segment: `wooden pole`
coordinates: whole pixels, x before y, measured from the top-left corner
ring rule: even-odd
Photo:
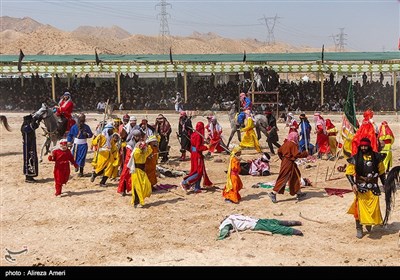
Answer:
[[[187,73],[188,72],[184,71],[184,98],[186,104],[187,102]]]
[[[323,106],[324,102],[324,77],[322,69],[322,60],[320,64],[321,68],[321,69],[319,73],[320,73],[321,91],[320,89],[321,93],[321,106]]]
[[[117,101],[119,105],[121,101],[121,94],[120,79],[121,74],[119,71],[117,74]]]
[[[52,90],[52,98],[55,102],[56,101],[55,90],[55,82],[54,73],[51,74]]]
[[[394,100],[393,103],[393,107],[396,114],[397,116],[397,94],[396,96],[397,88],[397,84],[396,86],[397,80],[397,73],[395,72],[393,72],[393,84],[394,88],[393,99]]]

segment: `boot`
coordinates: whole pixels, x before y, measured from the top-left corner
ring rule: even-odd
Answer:
[[[79,170],[78,177],[83,177],[83,167],[79,167]]]
[[[268,195],[273,203],[277,203],[276,194],[272,192],[271,192],[269,193],[268,194]]]
[[[363,230],[362,225],[361,225],[359,220],[356,220],[356,232],[357,232],[356,236],[359,240],[360,239],[363,237]]]
[[[95,179],[97,175],[95,171],[93,171],[91,177],[90,181],[93,182],[94,182]]]
[[[372,226],[370,225],[366,225],[366,228],[367,232],[371,232],[372,228]]]
[[[299,221],[280,221],[280,225],[287,226],[300,226],[303,224]]]
[[[107,182],[108,177],[107,176],[103,176],[100,182],[100,187],[107,187],[106,180]]]
[[[25,181],[25,182],[30,183],[35,183],[38,181],[33,178],[34,177],[28,176],[26,176]]]
[[[303,234],[300,230],[294,229],[293,228],[293,232],[292,235],[303,236]]]

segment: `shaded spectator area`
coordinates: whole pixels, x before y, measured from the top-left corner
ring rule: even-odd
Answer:
[[[239,92],[251,92],[256,90],[279,91],[279,111],[293,112],[310,111],[342,111],[348,88],[348,79],[355,80],[353,87],[357,111],[363,111],[369,108],[375,111],[393,111],[394,105],[394,85],[388,81],[384,82],[379,72],[366,78],[360,75],[358,79],[352,77],[326,74],[323,81],[324,101],[321,105],[321,82],[312,78],[305,80],[299,79],[295,80],[283,79],[271,69],[258,69],[250,80],[248,73],[214,74],[205,74],[187,73],[187,93],[183,106],[184,110],[229,110],[229,102],[239,102]],[[182,73],[166,78],[142,77],[134,73],[120,74],[120,102],[118,102],[118,89],[116,77],[105,78],[92,77],[88,74],[70,78],[55,76],[55,85],[56,101],[66,91],[71,92],[75,106],[75,111],[98,111],[98,104],[109,100],[115,110],[122,108],[126,110],[174,110],[174,104],[177,92],[184,92]],[[38,108],[45,102],[51,106],[56,103],[52,99],[52,83],[51,78],[33,74],[27,78],[15,77],[0,78],[0,110],[34,110]],[[257,104],[254,109],[260,112],[270,109],[268,104]],[[398,80],[396,84],[397,94],[397,111],[400,107],[399,89],[400,85]]]

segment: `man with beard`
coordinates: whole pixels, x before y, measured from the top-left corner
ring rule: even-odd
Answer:
[[[85,164],[88,148],[87,139],[93,137],[93,133],[90,128],[85,122],[86,118],[85,114],[81,113],[78,118],[78,123],[74,124],[69,132],[67,136],[68,146],[72,146],[71,152],[72,152],[74,159],[79,166],[79,169],[74,169],[77,173],[79,170],[78,177],[83,177],[83,172]]]
[[[383,222],[380,207],[379,196],[381,192],[378,185],[378,176],[380,179],[383,186],[385,183],[385,169],[382,156],[378,153],[373,151],[371,144],[371,140],[368,138],[362,138],[359,144],[358,150],[355,155],[347,159],[349,164],[346,169],[345,173],[352,187],[352,189],[356,197],[347,213],[354,215],[356,222],[356,237],[360,239],[363,237],[363,225],[365,225],[368,232],[372,231],[372,225],[381,225]]]

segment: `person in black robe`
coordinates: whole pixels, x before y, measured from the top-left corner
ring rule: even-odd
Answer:
[[[39,121],[34,119],[33,119],[32,115],[27,115],[23,117],[23,123],[21,127],[22,138],[23,148],[23,173],[25,176],[25,182],[30,183],[34,183],[37,181],[33,178],[38,176],[38,160],[36,142],[36,136],[35,131],[39,126]]]

